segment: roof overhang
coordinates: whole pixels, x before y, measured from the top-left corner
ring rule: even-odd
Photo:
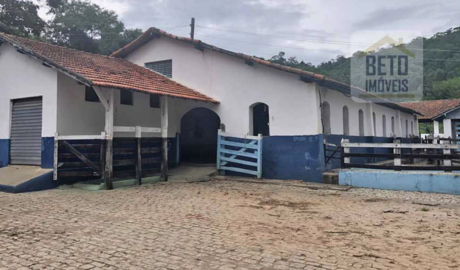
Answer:
[[[19,53],[26,55],[35,59],[41,61],[44,66],[55,69],[55,70],[64,74],[72,78],[82,84],[91,87],[97,86],[102,87],[120,89],[134,91],[144,93],[152,93],[152,91],[144,91],[140,89],[135,89],[131,87],[127,87],[122,85],[115,85],[117,84],[110,85],[98,83],[97,81],[93,81],[85,77],[80,74],[76,73],[57,63],[48,58],[38,54],[17,42],[0,33],[0,45],[5,42],[12,45],[16,50]],[[178,94],[175,94],[160,92],[154,94],[179,98],[204,102],[210,102],[215,104],[219,104],[220,102],[212,98],[208,101],[205,100],[195,99]]]
[[[444,119],[446,115],[459,109],[460,109],[460,105],[458,106],[456,106],[456,107],[446,111],[441,114],[438,115],[432,118],[431,120],[438,121],[440,121]]]

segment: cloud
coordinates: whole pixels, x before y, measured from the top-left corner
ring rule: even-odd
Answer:
[[[188,36],[190,31],[189,25],[191,17],[195,17],[197,25],[196,37],[208,43],[230,50],[268,58],[283,50],[289,56],[296,56],[300,60],[317,64],[334,58],[338,55],[350,55],[353,48],[349,45],[353,31],[368,29],[412,30],[431,37],[435,32],[458,26],[460,22],[458,18],[459,8],[458,0],[445,0],[441,2],[434,0],[366,0],[351,0],[347,1],[339,0],[223,0],[89,0],[108,9],[116,11],[128,27],[146,29],[152,26],[162,28],[177,35]]]

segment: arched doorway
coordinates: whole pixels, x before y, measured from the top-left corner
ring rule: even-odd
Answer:
[[[220,125],[220,117],[214,112],[205,108],[195,108],[186,113],[181,120],[180,152],[181,162],[190,163],[215,163],[217,154],[217,136]]]
[[[251,106],[251,109],[250,107],[252,118],[251,116],[252,121],[251,126],[252,124],[252,135],[257,136],[258,134],[262,134],[264,136],[270,136],[269,121],[269,106],[266,104],[262,103],[258,103],[256,104]]]

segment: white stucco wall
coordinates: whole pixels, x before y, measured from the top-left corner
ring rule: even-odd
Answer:
[[[58,131],[60,135],[99,135],[104,130],[105,122],[105,112],[102,104],[98,102],[89,102],[85,101],[85,87],[66,75],[60,74],[58,77],[58,108],[59,112],[57,120]],[[133,92],[133,105],[124,105],[120,104],[120,91],[115,89],[115,113],[114,126],[121,126],[161,127],[161,110],[158,108],[150,108],[150,99],[147,93]],[[217,106],[213,104],[193,101],[176,98],[169,98],[169,118],[168,137],[174,137],[177,132],[180,132],[180,121],[183,115],[190,110],[196,107],[203,107],[212,108]],[[125,133],[116,133],[115,137],[133,137],[135,134]],[[160,137],[161,134],[144,133],[143,137]],[[105,95],[108,89],[101,88]]]
[[[383,137],[383,121],[382,116],[385,115],[386,119],[386,137],[391,137],[392,128],[391,119],[393,116],[395,120],[395,132],[396,136],[406,137],[405,130],[405,120],[408,119],[409,129],[409,134],[411,134],[411,120],[414,126],[414,135],[418,135],[418,130],[414,116],[406,113],[401,112],[400,116],[403,121],[402,133],[398,114],[398,110],[396,110],[375,104],[357,102],[352,98],[346,96],[339,92],[329,89],[321,88],[321,98],[322,102],[329,102],[331,113],[330,122],[331,120],[331,134],[342,135],[343,133],[343,107],[347,105],[349,112],[349,129],[351,136],[359,136],[359,110],[362,110],[364,114],[364,126],[365,136],[372,136]],[[374,112],[376,116],[376,134],[374,134],[372,115]]]
[[[42,137],[53,137],[56,131],[57,121],[57,71],[42,65],[41,61],[32,58],[26,55],[18,53],[11,45],[5,43],[0,46],[0,139],[8,139],[10,136],[10,128],[12,100],[17,99],[35,97],[42,97],[43,101],[43,108]]]
[[[206,106],[211,108],[221,117],[221,122],[225,124],[227,132],[238,134],[248,134],[250,130],[250,105],[261,102],[269,105],[270,119],[270,135],[302,135],[317,134],[321,132],[319,118],[319,104],[314,84],[301,82],[298,76],[256,64],[249,66],[245,64],[243,60],[208,50],[201,51],[196,49],[191,45],[180,42],[175,42],[165,36],[151,41],[127,57],[128,60],[142,66],[149,62],[172,59],[173,73],[173,79],[204,94],[212,97],[222,102],[217,106],[200,102],[188,101],[187,108]]]

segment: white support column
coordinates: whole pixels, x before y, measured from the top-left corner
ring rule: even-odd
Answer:
[[[114,90],[109,88],[108,97],[108,107],[105,114],[105,123],[106,145],[106,151],[105,174],[105,181],[106,189],[109,190],[113,189],[113,146],[114,124],[115,97]]]
[[[161,131],[162,139],[162,149],[161,176],[163,181],[167,181],[168,179],[168,138],[168,123],[169,125],[168,116],[168,110],[169,112],[168,103],[168,97],[164,95],[161,99],[162,102],[161,107],[161,125],[162,133]]]
[[[439,122],[437,121],[433,121],[434,132],[433,130],[433,132],[435,136],[438,135],[439,135]]]
[[[443,120],[444,134],[445,138],[448,138],[453,136],[456,137],[455,132],[453,131],[451,119],[445,119]]]

